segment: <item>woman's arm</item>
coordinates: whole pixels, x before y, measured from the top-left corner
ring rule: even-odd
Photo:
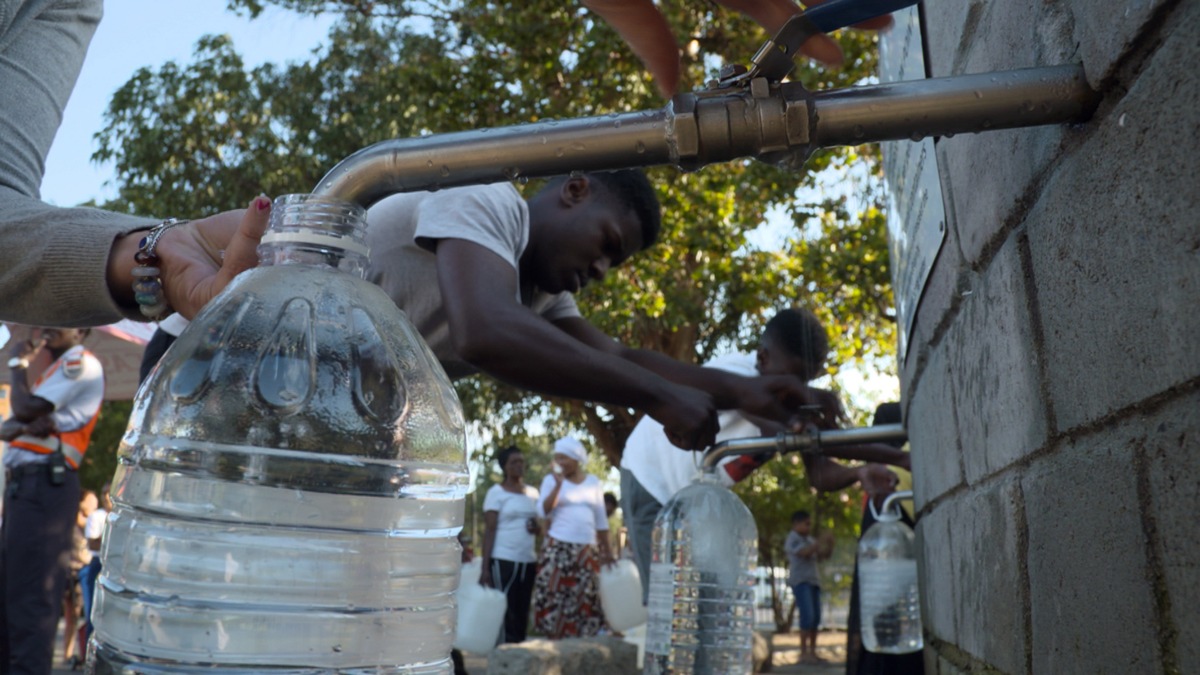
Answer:
[[[549,519],[551,513],[557,504],[557,500],[564,481],[563,475],[558,473],[553,473],[546,478],[551,478],[554,482],[553,487],[546,493],[546,480],[543,481],[543,496],[539,504],[539,510],[544,518]]]
[[[495,510],[484,511],[485,528],[483,537],[480,584],[489,587],[494,587],[494,582],[491,575],[491,562],[497,529],[499,512]]]

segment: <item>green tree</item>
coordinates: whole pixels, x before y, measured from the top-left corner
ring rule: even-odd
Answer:
[[[131,401],[106,401],[102,406],[101,411],[90,439],[88,449],[79,471],[81,485],[86,489],[92,489],[98,493],[104,484],[111,481],[117,466],[117,451],[128,422],[132,407]]]
[[[230,0],[229,7],[254,17],[269,4],[298,12],[333,14],[338,18],[326,41],[307,61],[247,69],[226,36],[210,36],[198,42],[192,62],[140,70],[113,96],[95,158],[116,163],[118,196],[109,209],[191,217],[243,206],[256,193],[309,192],[328,169],[353,152],[378,141],[466,129],[657,108],[662,104],[641,66],[612,31],[576,4],[542,0],[500,5],[480,0]],[[665,208],[661,242],[580,295],[580,308],[593,323],[626,344],[657,350],[687,362],[701,362],[724,351],[753,348],[766,320],[782,306],[803,305],[815,311],[832,333],[831,370],[894,353],[894,330],[877,150],[866,147],[818,151],[802,173],[755,162],[734,162],[686,174],[669,167],[648,170]],[[534,423],[553,433],[569,429],[585,430],[614,464],[639,412],[531,395],[480,376],[456,384],[467,414],[492,440],[520,439]],[[709,2],[660,4],[684,47],[683,90],[699,89],[724,59],[745,63],[766,37],[756,25]],[[800,501],[813,499],[800,467],[778,462],[741,492],[759,513],[768,556],[773,554],[785,501],[754,496],[775,491]],[[845,31],[837,36],[846,54],[846,67],[832,71],[804,60],[792,75],[813,90],[853,85],[869,78],[875,66],[872,34]],[[751,236],[768,218],[793,225],[780,246],[759,246]]]

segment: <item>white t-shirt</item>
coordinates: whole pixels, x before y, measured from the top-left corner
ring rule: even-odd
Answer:
[[[535,535],[527,530],[527,524],[530,519],[537,517],[537,503],[539,495],[537,489],[526,485],[523,494],[512,493],[496,483],[487,491],[483,506],[485,512],[494,511],[498,513],[497,527],[491,555],[493,559],[517,562],[535,562],[536,558],[534,550],[535,542]]]
[[[84,528],[84,537],[89,540],[93,539],[97,539],[101,537],[106,520],[108,516],[108,511],[103,508],[98,508],[87,518]]]
[[[545,499],[555,488],[555,479],[553,475],[547,475],[543,481],[537,507],[539,516],[552,519],[548,535],[556,540],[576,544],[596,544],[596,531],[608,532],[607,515],[604,508],[603,489],[599,481],[594,475],[588,474],[579,485],[564,478],[553,509],[548,514],[545,510]]]
[[[645,415],[637,424],[627,440],[621,460],[621,468],[630,471],[640,484],[661,504],[665,504],[677,492],[690,484],[695,477],[701,473],[702,453],[682,450],[670,443],[661,424]],[[744,417],[736,409],[719,412],[720,430],[716,438],[718,442],[725,440],[761,436],[759,428]],[[704,366],[747,376],[758,376],[754,355],[734,353],[713,359]],[[715,473],[726,487],[734,482],[725,470],[719,470]],[[722,465],[735,458],[731,457],[721,461]]]
[[[519,272],[519,260],[528,243],[530,226],[527,204],[510,183],[500,183],[429,192],[405,193],[390,196],[373,205],[368,213],[367,243],[370,249],[370,264],[367,279],[382,288],[406,314],[451,378],[456,379],[476,372],[454,352],[439,285],[434,250],[440,239],[462,239],[478,244],[497,254]],[[581,315],[570,293],[549,294],[536,290],[531,298],[513,298],[549,321]]]

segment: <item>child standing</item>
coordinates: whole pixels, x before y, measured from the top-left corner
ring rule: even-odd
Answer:
[[[811,536],[812,523],[810,513],[800,510],[792,514],[792,530],[786,538],[784,547],[789,563],[789,573],[788,582],[793,591],[800,614],[800,662],[805,663],[817,663],[823,661],[816,653],[816,637],[821,618],[820,588],[817,564],[818,560],[827,559],[832,551],[832,538],[824,536],[819,540]]]

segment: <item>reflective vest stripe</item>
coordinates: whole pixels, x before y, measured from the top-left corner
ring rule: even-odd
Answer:
[[[61,446],[63,454],[67,461],[73,468],[77,469],[83,458],[84,454],[75,447],[59,440],[58,436],[53,436],[44,438],[26,435],[17,438],[10,443],[11,447],[16,447],[41,454],[50,454],[56,451]]]

